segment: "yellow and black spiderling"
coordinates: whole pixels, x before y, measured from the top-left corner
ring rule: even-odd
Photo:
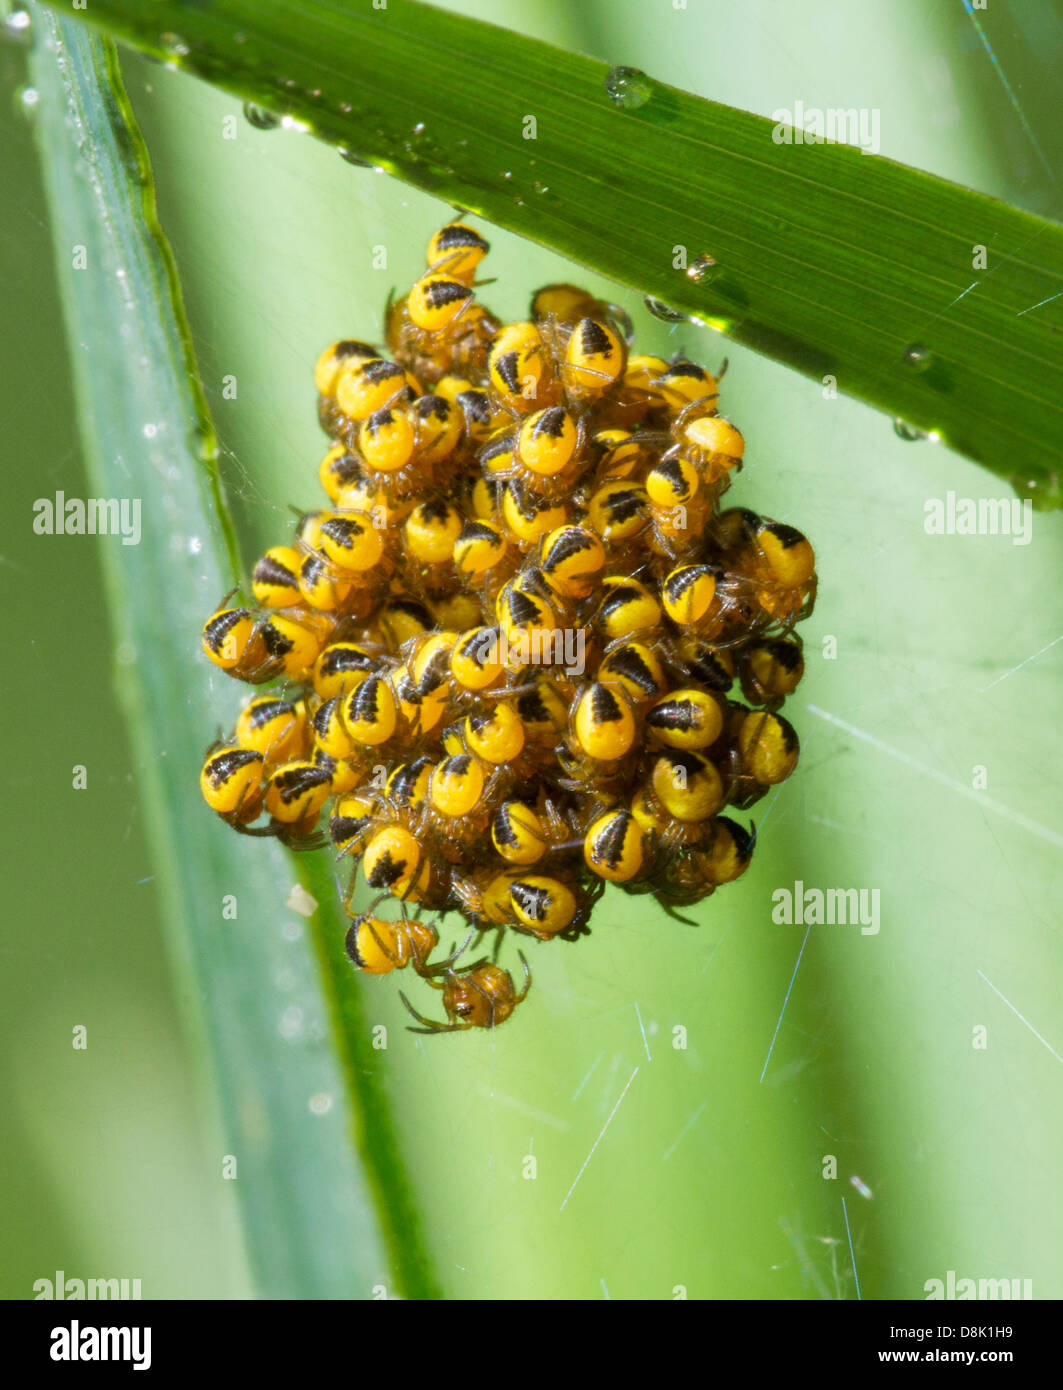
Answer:
[[[429,268],[443,272],[466,283],[470,283],[477,267],[489,250],[488,242],[477,230],[462,223],[452,223],[443,227],[433,235],[428,245],[426,257]]]
[[[252,573],[252,592],[259,603],[271,607],[288,607],[301,602],[300,583],[300,571],[303,557],[295,547],[279,546],[270,548],[257,562]]]
[[[263,798],[262,782],[264,766],[264,756],[259,750],[243,747],[225,746],[208,754],[201,773],[201,790],[207,804],[220,815],[236,824],[253,818],[258,814]]]
[[[377,358],[380,353],[372,346],[359,340],[349,339],[334,342],[322,352],[315,365],[314,374],[315,384],[320,395],[327,397],[334,396],[340,374],[348,367]]]
[[[298,756],[306,750],[307,732],[305,714],[300,705],[267,694],[252,700],[240,711],[234,731],[234,742],[241,748],[258,752],[270,764]]]
[[[424,277],[411,289],[407,302],[410,318],[417,327],[428,333],[436,333],[447,329],[465,309],[473,294],[470,287],[454,277],[441,274],[429,274]]]
[[[353,965],[363,973],[379,975],[412,966],[415,973],[422,974],[427,970],[429,957],[438,944],[438,933],[434,926],[416,919],[401,919],[394,921],[376,918],[367,913],[355,918],[346,936],[346,951]]]
[[[576,324],[569,339],[565,356],[566,377],[580,390],[588,395],[599,396],[611,387],[624,373],[625,349],[621,338],[614,327],[600,319],[585,317]]]
[[[645,835],[630,811],[624,808],[616,808],[597,819],[589,828],[583,845],[585,861],[591,872],[604,879],[618,883],[634,880],[642,871],[646,860]]]
[[[719,702],[710,694],[693,687],[673,691],[659,699],[647,713],[645,723],[652,737],[671,748],[701,750],[714,743],[722,731],[724,721]]]
[[[260,631],[252,614],[247,608],[223,606],[207,620],[202,631],[202,645],[207,656],[222,669],[242,678],[249,678],[248,673],[256,668],[265,654]]]
[[[376,671],[377,663],[372,654],[363,646],[350,641],[336,641],[326,646],[316,660],[312,675],[314,691],[320,699],[325,700],[339,694],[347,693]]]
[[[747,810],[792,774],[799,757],[798,735],[781,710],[805,673],[798,623],[812,612],[818,582],[811,542],[792,523],[721,503],[747,462],[747,438],[718,408],[721,375],[679,353],[670,359],[637,352],[625,311],[570,283],[537,290],[528,315],[504,322],[479,302],[477,275],[490,247],[479,229],[455,220],[430,237],[422,276],[387,306],[382,344],[341,336],[324,348],[312,369],[317,414],[329,447],[312,465],[325,496],[252,566],[249,588],[226,595],[201,630],[203,652],[222,673],[264,689],[239,709],[231,736],[211,746],[198,773],[205,804],[242,835],[273,836],[297,851],[329,846],[349,880],[343,895],[351,967],[366,976],[395,974],[440,993],[441,1009],[422,1014],[402,995],[421,1033],[497,1028],[527,995],[532,975],[521,952],[519,981],[497,961],[507,940],[575,942],[590,931],[602,893],[652,894],[666,908],[697,903],[747,871],[757,835],[725,812]],[[440,930],[429,914],[457,913],[469,927],[464,942],[439,957]],[[367,909],[352,906],[365,887],[376,896]],[[476,953],[484,935],[494,938],[491,958]]]
[[[500,804],[492,822],[491,833],[492,842],[499,855],[508,863],[525,866],[538,862],[549,849],[549,834],[541,819],[533,809],[518,799]]]
[[[509,925],[517,932],[535,937],[540,940],[549,940],[572,929],[580,915],[581,905],[577,891],[561,878],[542,874],[523,874],[509,882],[507,898],[510,916]]]

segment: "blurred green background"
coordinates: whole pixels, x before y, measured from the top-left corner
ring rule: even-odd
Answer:
[[[930,1277],[1031,1278],[1036,1298],[1063,1297],[1058,1191],[1063,1038],[1059,683],[1063,520],[1038,514],[1029,547],[1001,537],[926,536],[927,498],[1002,496],[997,480],[937,445],[900,441],[887,419],[728,343],[709,329],[655,322],[639,301],[541,249],[487,228],[493,246],[485,302],[512,319],[539,283],[574,277],[629,307],[646,350],[730,363],[723,406],[748,437],[747,465],[731,497],[807,530],[819,553],[820,599],[804,631],[809,674],[787,709],[805,747],[795,779],[757,808],[758,854],[747,877],[697,908],[698,931],[669,920],[643,901],[610,892],[586,941],[533,951],[534,992],[514,1022],[496,1035],[419,1039],[405,1032],[394,981],[355,982],[391,1038],[386,1058],[402,1141],[444,1292],[454,1298],[856,1297],[842,1201],[846,1200],[861,1296],[920,1298]],[[145,1297],[241,1297],[253,1293],[221,1137],[168,959],[131,758],[111,682],[126,653],[106,614],[98,539],[34,536],[32,501],[57,491],[86,496],[47,226],[18,47],[0,44],[4,334],[2,432],[9,488],[2,548],[11,660],[4,833],[11,869],[2,993],[4,1143],[1,1290],[19,1299],[43,1276],[140,1277]],[[320,347],[340,335],[377,337],[385,296],[420,272],[424,242],[449,209],[292,131],[223,130],[239,103],[159,66],[128,58],[125,74],[154,162],[162,219],[176,255],[246,555],[287,537],[290,504],[312,502],[321,452],[309,370]],[[804,4],[589,0],[577,5],[485,0],[452,6],[756,112],[794,105],[879,109],[883,153],[1059,219],[1063,144],[1053,96],[1063,64],[1063,20],[1048,2],[967,14],[960,5]],[[771,892],[794,883],[880,889],[882,931],[813,927],[773,1042],[805,930],[771,923]],[[203,710],[204,745],[233,719],[242,691],[218,680],[215,707]],[[275,982],[278,1028],[288,1006],[283,973]],[[88,789],[72,790],[73,766],[88,767]],[[74,1026],[88,1027],[88,1050],[71,1048]],[[271,934],[297,921],[280,903]],[[387,270],[373,270],[373,247],[387,247]],[[824,1155],[837,1157],[837,1179],[823,1180]]]

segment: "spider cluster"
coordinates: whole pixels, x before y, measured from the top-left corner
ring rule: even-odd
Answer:
[[[486,957],[462,963],[471,941],[493,932],[496,957],[506,931],[542,940],[579,938],[607,882],[669,906],[696,903],[748,867],[755,835],[722,812],[747,809],[794,770],[799,740],[779,709],[804,672],[797,622],[812,611],[816,584],[812,546],[794,527],[720,503],[744,457],[742,433],[718,412],[718,377],[692,361],[634,354],[624,312],[567,283],[538,290],[526,320],[504,324],[475,299],[474,275],[489,246],[474,228],[453,222],[430,239],[426,273],[386,311],[386,348],[351,338],[328,345],[314,367],[319,419],[330,442],[318,472],[328,505],[301,515],[289,542],[269,549],[253,568],[250,602],[226,599],[202,629],[205,654],[224,671],[251,684],[274,683],[244,706],[231,737],[209,750],[200,780],[206,803],[235,829],[307,850],[329,842],[350,868],[348,953],[357,969],[378,974],[407,968],[441,992],[446,1023],[429,1021],[405,1001],[424,1032],[495,1026],[510,1015],[531,982],[526,963],[521,993],[508,972]],[[409,910],[461,913],[471,929],[464,943],[434,963],[439,932]],[[359,869],[378,900],[363,914],[351,909]],[[398,901],[393,918],[373,915],[387,895]]]

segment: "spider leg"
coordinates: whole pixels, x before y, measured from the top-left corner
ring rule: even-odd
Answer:
[[[401,958],[397,959],[393,953],[382,941],[375,928],[367,910],[362,916],[375,942],[385,957],[390,960],[396,968],[402,968],[407,962]],[[400,948],[400,958],[402,953]]]
[[[454,963],[467,948],[476,932],[474,927],[468,933],[460,945],[452,948],[446,957],[435,966],[421,972],[428,982],[438,988],[443,987],[437,985],[428,976],[452,972]]]
[[[532,973],[525,956],[521,950],[517,952],[523,968],[524,978],[524,986],[520,993],[515,997],[514,1006],[522,1001],[526,998],[531,986],[532,980]]]
[[[234,819],[229,821],[230,825],[240,834],[253,837],[276,837],[281,833],[275,822],[263,827],[248,826]]]
[[[665,913],[671,918],[687,926],[696,928],[699,924],[684,917],[668,903],[658,898],[657,900]]]
[[[474,990],[487,1002],[489,1013],[488,1022],[483,1026],[487,1029],[493,1029],[495,1025],[496,1002],[494,996],[487,991],[474,979],[470,978],[469,982]],[[478,968],[474,965],[468,969],[473,970]],[[481,965],[483,962],[476,963]]]
[[[468,1025],[448,1023],[441,1023],[427,1018],[414,1008],[405,995],[400,990],[400,998],[409,1013],[423,1026],[419,1028],[408,1027],[408,1031],[416,1033],[433,1033],[457,1031]]]
[[[345,913],[350,917],[357,915],[352,912],[351,903],[356,891],[357,883],[358,861],[353,864],[349,883],[346,892],[342,894],[341,902]]]
[[[278,830],[277,834],[283,844],[290,849],[297,852],[312,852],[325,847],[328,842],[327,832],[318,832],[302,835],[290,830]]]
[[[491,957],[491,962],[497,964],[504,938],[505,927],[500,924],[494,929],[496,934],[495,941]]]

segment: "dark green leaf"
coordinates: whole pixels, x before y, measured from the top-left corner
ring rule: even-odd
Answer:
[[[863,399],[985,464],[1043,506],[1059,506],[1063,415],[1056,379],[1063,298],[1063,228],[948,182],[843,145],[775,144],[773,122],[649,81],[629,78],[614,101],[605,64],[408,0],[391,0],[383,9],[337,0],[221,0],[209,5],[177,0],[94,0],[85,17],[152,54],[279,114],[288,115],[352,154],[659,299],[816,378],[833,377],[840,391]]]

